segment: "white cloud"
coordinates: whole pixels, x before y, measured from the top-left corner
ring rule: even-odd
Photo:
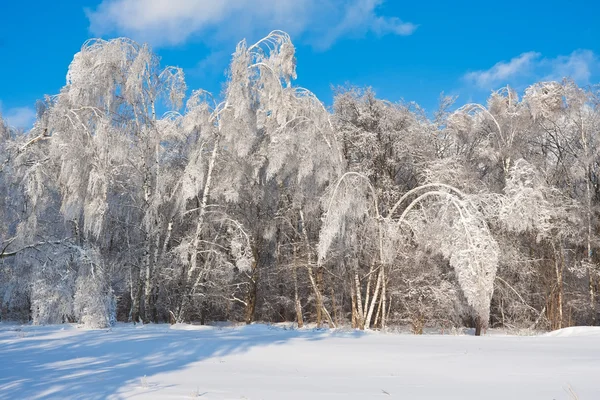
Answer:
[[[96,35],[115,34],[127,35],[139,41],[145,41],[157,46],[180,45],[193,36],[202,36],[203,41],[208,42],[253,37],[259,33],[264,34],[273,29],[282,29],[295,36],[305,36],[315,47],[325,49],[342,36],[349,35],[363,35],[370,32],[380,35],[390,34],[401,35],[411,35],[418,26],[395,17],[380,16],[377,12],[377,8],[384,0],[198,0],[104,0],[95,10],[87,10],[91,32]]]
[[[10,126],[14,128],[20,128],[28,130],[28,129],[32,128],[36,118],[36,111],[29,107],[17,107],[13,108],[9,108],[2,111],[1,115],[3,120]]]
[[[588,84],[591,78],[596,72],[600,72],[600,60],[591,50],[577,50],[568,55],[560,55],[554,58],[544,58],[540,53],[534,52],[523,53],[507,62],[499,62],[489,69],[470,72],[464,75],[464,81],[483,89],[493,89],[508,84],[519,87],[530,83],[534,80],[561,80],[566,77],[571,78],[580,84]]]
[[[501,84],[510,80],[517,76],[530,73],[535,62],[541,56],[540,53],[532,52],[528,52],[522,54],[519,56],[512,59],[508,62],[499,62],[489,69],[466,73],[465,80],[478,86],[484,88],[492,88],[499,84]]]
[[[578,82],[583,83],[589,83],[592,74],[600,70],[600,61],[596,55],[590,50],[577,50],[567,56],[559,56],[554,59],[547,60],[543,60],[542,66],[546,65],[550,69],[549,73],[545,76],[545,80],[559,80],[565,77],[569,77]]]
[[[336,23],[326,23],[319,27],[313,27],[318,33],[319,40],[315,43],[315,47],[322,49],[328,48],[339,38],[345,36],[358,36],[366,34],[368,32],[372,32],[379,36],[390,34],[394,34],[404,36],[411,35],[416,30],[418,26],[409,22],[404,22],[396,17],[385,17],[377,15],[376,10],[377,6],[381,4],[382,0],[358,0],[351,4],[346,1],[346,7],[336,7],[343,12],[338,18]]]

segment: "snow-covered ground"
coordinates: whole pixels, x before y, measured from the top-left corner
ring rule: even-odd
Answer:
[[[580,400],[600,399],[600,328],[573,328],[538,336],[511,336],[494,334],[482,337],[443,335],[412,335],[371,333],[348,331],[290,330],[262,325],[223,328],[177,325],[118,326],[110,330],[82,330],[70,325],[39,327],[0,324],[0,399],[34,399],[38,398],[77,399],[129,398],[140,399],[296,399],[527,399],[576,399],[568,391],[573,390]]]

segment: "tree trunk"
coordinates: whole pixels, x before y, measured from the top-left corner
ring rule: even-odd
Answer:
[[[152,317],[152,305],[152,282],[153,266],[151,258],[152,244],[152,233],[156,236],[155,240],[157,241],[155,252],[158,253],[158,242],[160,239],[158,232],[152,232],[149,222],[146,228],[143,261],[143,274],[139,274],[141,280],[143,275],[143,301],[140,301],[140,316],[144,322],[149,322]],[[154,169],[151,165],[146,168],[143,185],[145,215],[150,216],[150,206],[152,197],[156,194],[157,190],[156,186],[160,169],[160,140],[157,138],[154,148]],[[154,102],[151,101],[152,120],[155,124],[156,118]],[[151,170],[154,170],[154,179],[152,179],[153,174]],[[155,219],[155,228],[157,224]],[[156,262],[157,254],[154,261]]]
[[[358,328],[358,319],[357,314],[358,316],[357,305],[356,296],[355,292],[354,285],[350,285],[351,295],[351,322],[353,330]]]
[[[378,324],[382,309],[382,301],[379,301],[377,306],[377,310],[375,316],[374,323],[373,321],[373,326],[377,328]]]
[[[333,319],[337,326],[338,322],[338,317],[336,304],[335,299],[335,294],[333,284],[330,288],[331,299],[332,305]]]
[[[362,303],[362,298],[360,281],[357,269],[355,270],[354,279],[356,294],[355,292],[355,297],[357,308],[357,324],[360,330],[364,330],[364,313]]]
[[[385,329],[386,325],[386,300],[387,300],[386,296],[386,292],[387,286],[385,272],[385,268],[382,264],[382,291],[381,306],[382,304],[381,329]]]
[[[307,267],[310,282],[314,292],[316,305],[315,306],[315,310],[317,314],[317,327],[320,327],[320,323],[319,319],[322,315],[320,311],[318,311],[322,309],[322,304],[323,304],[320,291],[318,285],[316,281],[315,274],[311,265],[309,264]]]
[[[367,283],[366,288],[364,305],[365,307],[365,311],[369,304],[371,289],[372,280],[374,269],[374,261],[372,261],[369,270]],[[364,313],[362,317],[363,322],[366,318],[366,316]]]
[[[297,268],[296,246],[294,244],[293,251],[293,269],[292,269],[294,284],[294,289],[295,307],[297,324],[298,328],[303,328],[303,320],[301,303],[299,297],[298,289]]]
[[[309,278],[313,289],[315,294],[317,315],[317,326],[321,327],[322,313],[324,313],[328,319],[331,328],[336,326],[325,308],[323,303],[322,296],[317,280],[320,278],[315,279],[315,275],[312,266],[311,254],[312,254],[309,241],[307,232],[305,228],[306,224],[304,218],[303,212],[301,209],[299,212],[300,219],[302,223],[302,234],[307,253],[307,266]],[[322,281],[322,269],[320,270],[321,276]],[[318,268],[323,268],[319,266]]]
[[[563,305],[564,301],[563,296],[564,298],[563,287],[563,275],[564,265],[561,261],[560,265],[560,269],[558,279],[558,302],[559,322],[558,320],[559,325],[558,327],[560,330],[563,326]]]
[[[309,278],[312,286],[315,293],[317,305],[320,305],[322,312],[328,320],[330,328],[336,326],[331,317],[329,313],[323,304],[322,295],[317,286],[315,278],[314,272],[311,266],[309,264],[308,269]]]
[[[143,302],[142,306],[140,310],[140,314],[144,322],[145,323],[149,323],[151,316],[151,303],[152,285],[151,281],[152,275],[152,271],[150,259],[150,250],[148,247],[145,252],[144,259],[145,268],[144,275],[143,288],[144,286],[143,295]],[[147,241],[148,245],[150,242],[148,239]]]
[[[479,316],[478,315],[475,319],[475,336],[481,336],[483,326],[483,322]]]
[[[210,192],[212,181],[212,173],[217,155],[217,148],[215,143],[215,147],[213,150],[209,164],[206,181],[204,188],[203,195],[201,203],[193,241],[193,251],[190,258],[191,266],[188,271],[187,278],[189,282],[197,267],[197,254],[199,250],[202,229]]]
[[[141,305],[144,287],[144,280],[140,271],[139,277],[136,282],[138,282],[137,287],[134,292],[134,297],[132,300],[133,304],[132,305],[132,320],[135,324],[140,321],[142,314],[142,310]]]
[[[591,245],[592,237],[592,210],[591,175],[591,166],[588,162],[586,165],[586,207],[587,236],[586,245],[587,243],[586,252],[587,250],[586,260],[589,271],[589,297],[591,313],[592,325],[595,325],[596,319],[596,305],[594,285],[593,271],[591,270],[592,266],[592,249]],[[588,139],[584,125],[583,118],[581,121],[581,138],[583,146],[585,160],[589,161],[589,154]]]
[[[156,229],[152,261],[147,272],[145,287],[145,322],[149,322],[151,321],[157,323],[157,313],[155,300],[157,296],[156,294],[158,290],[156,287],[156,277],[160,254],[160,238],[158,222],[155,218],[154,222]]]
[[[245,324],[251,324],[254,320],[255,316],[255,312],[257,297],[257,291],[258,269],[257,253],[255,250],[255,258],[253,263],[250,277],[249,282],[249,286],[248,291],[246,296],[245,317]]]
[[[317,289],[320,295],[317,297],[316,308],[316,320],[318,328],[322,327],[323,317],[323,299],[321,294],[323,293],[323,267],[317,267],[316,276],[316,281]]]
[[[376,285],[368,312],[366,317],[364,327],[365,325],[365,329],[369,329],[371,325],[371,321],[375,305],[377,301],[379,293],[382,280],[383,271],[382,267],[378,274],[377,282]]]
[[[558,315],[555,314],[554,318],[553,327],[555,329],[561,329],[563,326],[563,277],[564,263],[562,257],[562,248],[556,249],[556,247],[553,243],[555,259],[554,261],[555,267],[556,287],[557,292],[556,301],[556,310]]]
[[[213,172],[218,154],[218,149],[219,141],[215,140],[214,146],[209,163],[206,177],[206,181],[204,185],[202,199],[199,208],[200,208],[198,218],[196,224],[196,228],[192,243],[192,250],[189,255],[190,267],[188,270],[183,283],[183,287],[186,292],[193,290],[193,285],[190,287],[191,280],[195,272],[198,268],[198,253],[200,249],[200,243],[201,235],[204,224],[204,218],[206,214],[206,210],[210,196],[212,185]],[[178,321],[182,322],[186,317],[184,313],[186,312],[184,304],[186,296],[184,295],[182,299]]]
[[[593,273],[590,269],[589,276],[589,294],[590,298],[591,318],[591,326],[595,326],[597,321],[596,302],[596,297],[595,282],[593,274]]]
[[[133,267],[130,267],[129,272],[129,276],[130,298],[130,309],[128,317],[128,321],[130,322],[134,322],[135,310],[136,305],[135,303],[135,299],[136,297],[134,288],[135,288],[133,276]]]

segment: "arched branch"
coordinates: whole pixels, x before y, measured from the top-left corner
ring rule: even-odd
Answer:
[[[487,108],[479,104],[475,103],[470,103],[463,106],[456,111],[456,113],[463,113],[468,114],[475,110],[479,110],[480,111],[492,119],[497,128],[500,137],[503,142],[506,143],[506,140],[503,133],[501,128],[496,118],[491,114]]]
[[[364,175],[357,172],[345,172],[342,176],[337,182],[329,202],[325,215],[326,218],[329,213],[332,205],[337,195],[337,190],[338,192],[340,186],[345,179],[350,176],[354,176],[358,177],[367,183],[368,186],[373,197],[374,204],[376,212],[376,216],[379,220],[380,217],[378,208],[378,204],[377,197],[374,187],[372,186],[368,177]]]
[[[389,212],[387,216],[388,218],[392,218],[396,210],[401,206],[404,201],[414,194],[425,189],[434,188],[443,188],[447,189],[451,192],[455,193],[461,200],[466,200],[475,208],[474,204],[469,200],[465,194],[458,189],[450,185],[445,184],[441,183],[430,183],[415,188],[405,193],[396,203]]]

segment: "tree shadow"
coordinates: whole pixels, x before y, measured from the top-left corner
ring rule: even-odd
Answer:
[[[28,398],[71,398],[104,399],[117,393],[124,385],[137,383],[146,393],[166,387],[149,383],[145,377],[160,373],[184,369],[189,364],[209,359],[247,351],[252,347],[282,344],[294,339],[319,340],[332,336],[361,337],[363,332],[334,332],[318,330],[299,330],[255,325],[233,328],[204,327],[182,325],[169,329],[168,325],[147,325],[142,327],[120,324],[112,330],[81,330],[71,325],[40,327],[30,326],[0,325],[0,399]]]

